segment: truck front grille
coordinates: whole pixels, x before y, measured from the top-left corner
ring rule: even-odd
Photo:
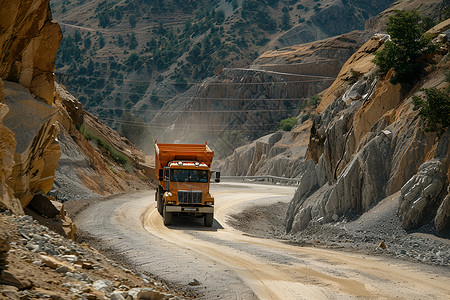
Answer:
[[[180,204],[202,204],[202,198],[203,194],[202,191],[178,191],[178,200]]]

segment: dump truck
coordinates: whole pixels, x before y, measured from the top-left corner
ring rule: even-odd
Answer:
[[[158,179],[159,184],[155,194],[155,200],[157,203],[157,210],[162,216],[165,225],[170,225],[174,216],[183,215],[187,215],[204,218],[204,225],[208,227],[212,226],[214,218],[214,199],[210,192],[210,180],[214,177],[216,182],[220,182],[220,172],[214,172],[210,170],[214,155],[214,153],[206,144],[167,144],[155,142],[155,174]]]

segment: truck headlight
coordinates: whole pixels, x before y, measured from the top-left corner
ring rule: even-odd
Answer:
[[[172,197],[172,193],[171,192],[167,192],[167,196],[170,197]]]
[[[212,201],[208,201],[204,204],[208,205],[212,205],[214,203]]]

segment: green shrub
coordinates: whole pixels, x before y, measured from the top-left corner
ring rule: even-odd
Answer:
[[[280,128],[285,131],[291,131],[293,127],[297,124],[298,120],[298,119],[294,117],[289,117],[291,118],[287,118],[280,121]]]
[[[395,74],[391,80],[392,84],[410,84],[419,78],[424,71],[425,64],[418,59],[424,54],[432,52],[435,48],[431,43],[431,39],[424,37],[424,24],[417,11],[408,11],[406,12],[397,10],[394,15],[389,17],[386,31],[391,36],[391,40],[385,42],[384,49],[376,53],[374,61],[379,68],[380,74],[385,75],[391,69],[395,70]]]
[[[317,107],[321,100],[321,97],[318,95],[314,95],[313,97],[312,95],[308,101],[307,106],[310,107]]]
[[[421,89],[425,94],[424,98],[420,96],[415,95],[413,98],[414,110],[419,110],[419,115],[425,118],[426,123],[425,132],[436,132],[439,139],[449,126],[450,120],[449,116],[450,114],[450,90],[447,88],[442,91],[435,88],[430,88],[428,89]]]
[[[101,138],[97,136],[84,124],[82,124],[79,129],[80,133],[88,140],[90,140],[94,142],[99,146],[100,146],[105,149],[114,160],[115,161],[123,166],[127,172],[131,172],[129,171],[132,170],[132,165],[128,157],[124,154],[116,149],[104,140]]]

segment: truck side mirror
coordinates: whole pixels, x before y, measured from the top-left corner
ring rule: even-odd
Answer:
[[[159,181],[163,181],[164,179],[163,173],[164,175],[163,169],[159,169],[159,171],[158,178],[159,176]]]
[[[221,182],[220,181],[220,172],[216,172],[215,181],[217,183]]]

